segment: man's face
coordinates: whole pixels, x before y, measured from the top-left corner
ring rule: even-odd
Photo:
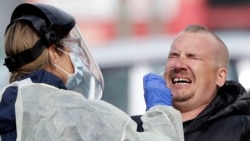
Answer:
[[[165,69],[175,68],[174,69],[165,73],[165,78],[168,86],[171,90],[173,95],[174,106],[178,108],[179,107],[187,106],[187,108],[195,108],[210,102],[214,96],[216,91],[216,80],[218,75],[215,55],[216,41],[210,34],[200,33],[186,33],[184,32],[179,35],[174,41],[171,47],[169,55],[167,61]]]

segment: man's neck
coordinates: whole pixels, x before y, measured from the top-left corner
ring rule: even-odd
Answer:
[[[194,119],[195,118],[209,105],[207,104],[205,105],[203,105],[192,110],[183,112],[181,111],[182,118],[183,122]]]

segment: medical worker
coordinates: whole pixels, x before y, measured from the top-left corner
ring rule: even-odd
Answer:
[[[180,113],[172,107],[172,100],[171,93],[160,76],[149,74],[144,77],[144,85],[146,102],[153,107],[148,109],[142,117],[143,125],[146,132],[136,132],[136,122],[131,120],[131,117],[112,105],[101,100],[104,84],[102,75],[99,68],[90,53],[81,35],[73,17],[64,11],[51,5],[34,3],[23,3],[16,7],[12,14],[10,22],[6,29],[5,36],[5,50],[6,56],[4,64],[11,73],[10,80],[10,84],[0,90],[0,141],[124,141],[183,141],[183,131]],[[167,97],[160,101],[156,100],[159,97]]]

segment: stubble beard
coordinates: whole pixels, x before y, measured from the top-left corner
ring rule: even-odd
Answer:
[[[186,95],[173,95],[173,102],[183,102],[187,101],[193,97],[195,95],[193,94],[190,94]]]

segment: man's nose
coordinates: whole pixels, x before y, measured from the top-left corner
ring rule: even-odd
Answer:
[[[176,70],[186,68],[187,64],[186,63],[186,59],[183,57],[179,57],[178,59],[177,57],[173,63],[173,66],[172,67],[176,69],[174,70],[178,69]]]

